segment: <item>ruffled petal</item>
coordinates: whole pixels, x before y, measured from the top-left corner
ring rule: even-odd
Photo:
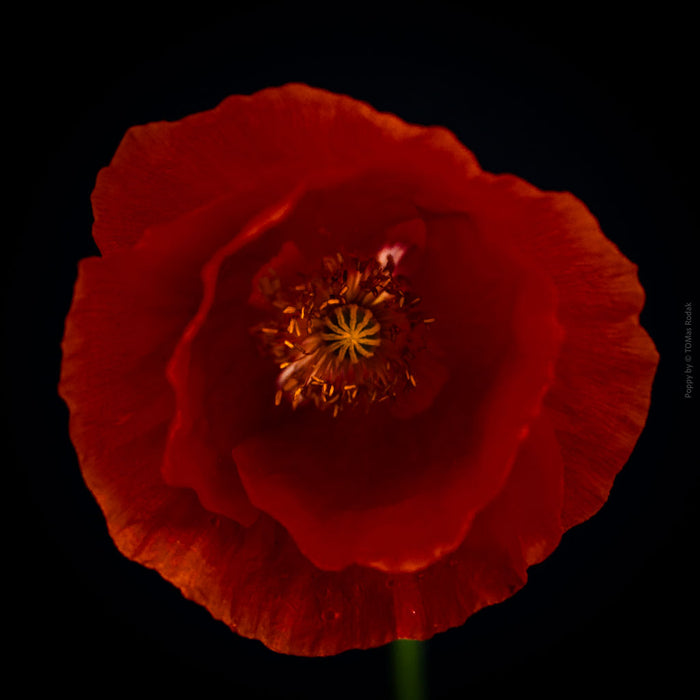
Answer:
[[[556,380],[544,400],[550,411],[565,465],[566,493],[563,516],[564,525],[568,528],[589,518],[605,503],[615,478],[628,459],[646,422],[658,355],[652,341],[638,321],[644,302],[644,293],[636,274],[637,269],[602,232],[596,220],[583,203],[569,193],[546,193],[513,176],[485,176],[472,182],[470,201],[473,205],[477,226],[510,236],[524,255],[551,277],[559,295],[557,317],[564,329],[565,340],[556,367]]]
[[[192,299],[187,293],[187,282],[171,269],[165,269],[146,251],[131,251],[112,256],[109,260],[91,258],[81,261],[72,308],[66,322],[59,392],[70,409],[70,432],[86,482],[108,515],[109,527],[120,527],[129,519],[131,507],[146,513],[156,479],[144,473],[144,464],[150,464],[152,454],[160,448],[160,434],[165,431],[172,416],[173,406],[172,394],[163,371],[168,358],[192,311]],[[131,500],[127,503],[120,499],[124,484],[128,484]]]
[[[424,163],[426,177],[445,183],[458,183],[478,171],[475,159],[446,129],[413,126],[390,114],[384,114],[357,100],[299,84],[290,84],[282,87],[266,89],[251,96],[231,96],[214,109],[174,122],[157,122],[129,129],[109,166],[100,171],[92,198],[95,221],[93,235],[103,254],[135,245],[149,226],[169,222],[220,197],[231,195],[243,203],[261,191],[278,198],[312,173],[341,167],[353,169],[383,162],[398,167],[406,156]]]
[[[129,441],[132,429],[135,434],[143,429],[137,418],[141,415],[150,431],[156,416],[171,422],[174,414],[173,395],[166,376],[166,365],[188,323],[196,313],[202,294],[201,269],[212,253],[231,238],[231,231],[241,226],[249,205],[228,197],[187,215],[176,222],[149,229],[137,246],[111,254],[108,258],[93,258],[82,262],[72,308],[67,320],[60,390],[71,410],[72,420],[87,421],[80,438],[73,437],[84,472],[88,469],[82,456],[86,440],[101,452],[114,446],[110,429],[119,425],[120,441]],[[201,490],[204,498],[212,508],[221,503],[221,497],[213,494],[227,494],[228,515],[248,523],[258,514],[248,501],[230,457],[230,450],[217,452],[215,444],[193,442],[179,445],[179,458],[187,463],[211,467],[199,472],[210,488]],[[154,403],[169,406],[170,414],[155,413],[150,407]],[[191,486],[172,477],[171,485]],[[91,468],[100,471],[99,459],[94,459]],[[261,207],[263,200],[260,196],[254,204]]]
[[[173,238],[193,238],[204,228],[216,226],[221,232],[220,246],[203,267],[201,275],[203,286],[202,302],[176,345],[167,367],[167,377],[175,392],[176,408],[164,454],[162,474],[168,485],[192,487],[198,494],[203,505],[213,512],[250,526],[259,513],[245,495],[231,452],[233,445],[275,418],[268,388],[275,385],[276,367],[257,352],[250,330],[258,320],[259,310],[249,303],[255,271],[268,261],[279,242],[279,237],[264,235],[269,227],[285,216],[300,194],[297,190],[279,203],[266,209],[230,238],[225,238],[231,229],[229,216],[232,200],[226,199],[190,214],[162,227]],[[220,276],[225,280],[224,290],[217,286]]]
[[[190,490],[168,488],[160,480],[160,460],[166,437],[165,425],[116,451],[105,452],[97,469],[89,469],[85,476],[104,509],[111,535],[124,556],[155,569],[180,589],[186,597],[202,605],[239,634],[260,640],[273,650],[289,654],[315,656],[336,654],[348,649],[376,647],[401,637],[424,639],[458,624],[482,607],[505,599],[525,583],[525,567],[541,560],[557,546],[561,533],[557,513],[561,510],[562,468],[552,431],[544,417],[534,423],[502,492],[476,520],[464,543],[453,554],[419,573],[389,574],[355,565],[339,572],[320,571],[301,554],[283,528],[263,514],[247,529],[226,518],[219,518],[204,510]]]
[[[465,540],[455,552],[425,570],[412,575],[400,575],[388,580],[393,586],[397,633],[398,638],[426,639],[443,630],[463,624],[467,617],[483,607],[497,603],[512,595],[527,582],[527,567],[543,560],[556,548],[563,532],[559,516],[563,494],[563,466],[555,436],[547,415],[542,415],[532,424],[504,488],[490,505],[477,516]]]

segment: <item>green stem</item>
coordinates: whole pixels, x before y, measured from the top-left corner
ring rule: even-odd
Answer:
[[[425,677],[425,651],[423,642],[400,639],[392,644],[392,649],[394,676],[395,700],[427,700]]]

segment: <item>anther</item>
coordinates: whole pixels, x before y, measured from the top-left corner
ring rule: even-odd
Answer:
[[[392,256],[361,260],[355,257],[346,260],[339,254],[325,258],[316,276],[310,277],[304,282],[284,290],[278,281],[260,285],[260,289],[276,310],[277,316],[254,329],[265,352],[269,354],[279,369],[274,404],[279,405],[286,399],[293,409],[311,404],[336,416],[347,409],[358,406],[368,410],[371,404],[397,398],[398,392],[409,391],[417,384],[410,367],[413,354],[409,349],[420,333],[420,325],[433,323],[435,318],[425,318],[415,307],[422,300],[405,289],[394,275],[395,262]]]

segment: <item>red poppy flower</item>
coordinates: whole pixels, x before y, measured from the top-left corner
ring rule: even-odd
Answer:
[[[658,355],[638,320],[644,297],[633,265],[607,240],[587,208],[569,193],[545,193],[512,175],[491,175],[446,129],[412,126],[352,99],[298,84],[227,99],[213,110],[172,123],[156,123],[130,129],[109,166],[100,172],[93,196],[94,236],[103,256],[82,261],[65,333],[60,391],[71,411],[70,431],[86,481],[104,511],[111,535],[124,555],[154,569],[236,631],[283,652],[316,656],[375,646],[400,638],[424,639],[509,596],[526,582],[526,569],[553,551],[563,532],[599,510],[644,425]]]

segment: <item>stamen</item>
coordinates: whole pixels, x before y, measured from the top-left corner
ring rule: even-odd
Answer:
[[[280,369],[273,403],[280,405],[285,398],[294,410],[310,404],[323,411],[331,407],[333,416],[356,405],[368,409],[373,404],[396,398],[401,392],[413,390],[417,382],[410,365],[414,352],[426,346],[417,337],[424,325],[435,322],[435,318],[426,318],[415,308],[421,300],[394,277],[394,271],[403,253],[399,248],[386,248],[378,258],[363,260],[337,255],[325,258],[318,275],[304,278],[304,283],[284,289],[272,269],[258,286],[278,316],[253,329],[259,338],[262,349],[271,356]]]

